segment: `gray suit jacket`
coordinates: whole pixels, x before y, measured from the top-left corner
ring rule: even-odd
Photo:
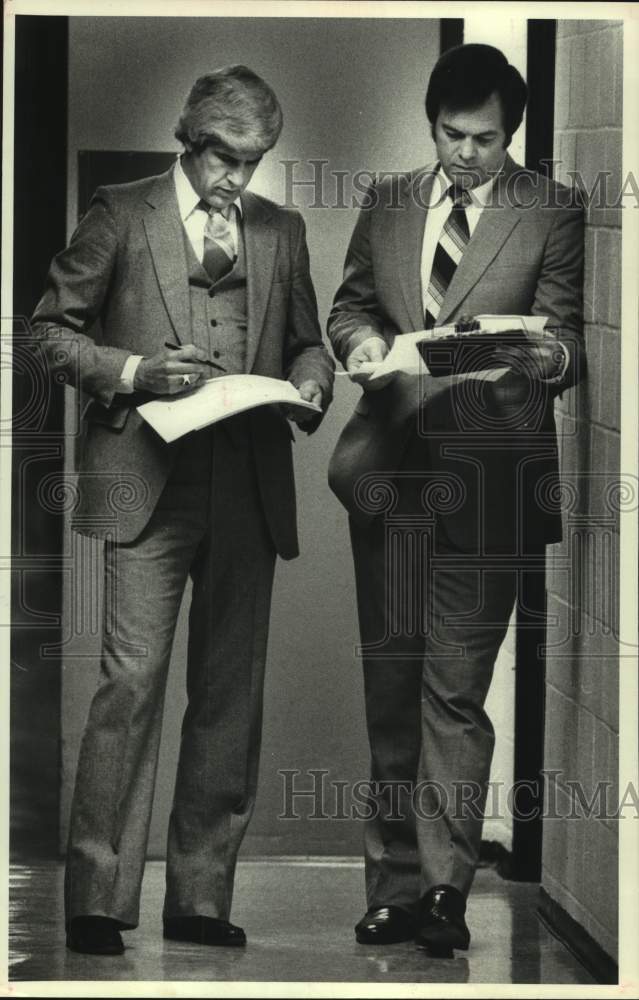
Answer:
[[[437,322],[452,323],[460,316],[490,313],[545,315],[570,353],[570,363],[561,385],[536,384],[525,420],[512,420],[488,401],[469,413],[467,393],[455,378],[422,378],[401,374],[384,389],[363,395],[338,442],[329,467],[329,484],[353,517],[367,520],[384,508],[383,491],[375,493],[375,483],[386,482],[399,467],[421,410],[426,453],[424,470],[452,501],[440,503],[438,513],[452,542],[464,550],[533,548],[562,537],[557,497],[557,449],[552,397],[581,378],[584,367],[582,320],[583,211],[571,190],[517,166],[509,157],[448,288]],[[420,260],[429,196],[437,164],[399,178],[387,179],[371,191],[371,207],[361,211],[346,257],[343,283],[336,295],[327,326],[337,358],[344,362],[355,346],[376,332],[390,344],[398,334],[423,329]]]
[[[132,541],[145,526],[170,473],[177,445],[166,445],[134,410],[142,397],[116,393],[125,358],[132,354],[153,355],[168,341],[191,343],[188,277],[183,233],[171,169],[165,174],[129,184],[98,188],[68,247],[53,260],[43,296],[33,315],[33,335],[43,348],[54,380],[65,381],[94,397],[85,415],[88,426],[78,475],[78,501],[73,522],[75,529],[102,537],[115,532],[120,542]],[[334,365],[321,341],[302,216],[247,192],[242,197],[248,299],[247,372],[289,380],[297,385],[306,379],[316,379],[323,389],[325,406],[330,402]],[[290,426],[278,408],[261,408],[249,417],[265,512],[277,551],[285,559],[297,555],[297,545]]]

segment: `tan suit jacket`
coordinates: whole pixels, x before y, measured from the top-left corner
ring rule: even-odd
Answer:
[[[118,394],[118,383],[124,362],[131,353],[149,356],[161,349],[165,341],[185,344],[192,341],[184,234],[171,171],[130,184],[99,188],[67,248],[53,260],[43,296],[33,316],[33,333],[44,348],[52,376],[88,393],[94,401],[86,412],[87,432],[78,477],[78,501],[73,523],[77,530],[103,537],[115,531],[120,542],[133,541],[146,525],[173,465],[177,447],[165,444],[142,420],[134,408],[145,396]],[[242,198],[248,303],[246,372],[290,380],[297,385],[307,379],[317,379],[324,392],[325,406],[330,402],[333,364],[321,341],[302,218],[297,212],[284,209],[257,195],[245,193]],[[297,555],[297,545],[290,426],[278,408],[261,408],[250,417],[258,475],[266,516],[276,548],[284,559]]]

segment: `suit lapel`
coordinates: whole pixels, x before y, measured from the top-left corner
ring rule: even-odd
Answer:
[[[184,229],[179,213],[173,178],[173,167],[168,172],[160,176],[147,198],[149,208],[143,220],[149,246],[161,293],[179,343],[186,344],[192,340],[187,262],[184,240]]]
[[[254,364],[262,333],[265,313],[270,294],[276,260],[276,253],[279,236],[278,230],[273,223],[272,215],[267,206],[249,193],[245,193],[242,197],[243,223],[243,236],[245,248],[247,280],[247,346],[246,371],[250,373]]]
[[[412,330],[417,331],[423,329],[424,319],[422,300],[421,257],[428,203],[433,183],[434,173],[430,170],[419,174],[406,185],[401,201],[401,208],[395,211],[394,229],[395,235],[395,249],[402,290]]]
[[[502,247],[512,230],[518,223],[520,218],[515,206],[508,203],[513,198],[514,184],[506,191],[508,177],[517,168],[513,161],[507,156],[503,172],[495,182],[491,199],[482,212],[476,228],[447,289],[437,321],[438,325],[444,325],[483,274]]]

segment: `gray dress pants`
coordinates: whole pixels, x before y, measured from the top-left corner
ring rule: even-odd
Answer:
[[[99,680],[81,745],[72,809],[65,882],[66,918],[98,914],[117,920],[123,929],[136,927],[156,774],[167,674],[177,617],[189,573],[193,582],[186,669],[188,704],[183,721],[178,769],[168,836],[165,916],[200,915],[229,919],[236,857],[254,805],[261,731],[263,679],[275,553],[262,510],[248,425],[241,416],[234,419],[233,439],[220,426],[191,434],[177,444],[178,456],[171,476],[144,532],[131,544],[105,543],[105,612]]]
[[[411,910],[425,892],[437,884],[448,883],[468,895],[479,854],[484,809],[494,743],[494,730],[484,707],[498,650],[504,638],[516,598],[518,578],[527,562],[494,554],[474,558],[452,546],[435,517],[427,515],[423,501],[428,475],[424,470],[425,446],[417,438],[410,448],[401,473],[390,486],[395,496],[392,511],[367,523],[351,518],[350,527],[355,568],[364,678],[365,706],[371,757],[371,785],[364,839],[367,901],[369,908],[392,904]]]

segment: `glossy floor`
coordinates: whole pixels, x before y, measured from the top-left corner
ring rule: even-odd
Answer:
[[[231,982],[461,983],[532,983],[591,984],[595,981],[540,923],[536,915],[538,886],[505,882],[491,870],[478,871],[467,912],[472,938],[470,950],[451,960],[432,959],[409,942],[381,948],[356,944],[352,927],[362,914],[363,868],[359,861],[262,860],[239,863],[232,920],[245,926],[248,937],[247,949],[208,948],[162,940],[161,929],[164,865],[150,861],[145,874],[140,927],[124,935],[126,950],[123,957],[103,958],[73,954],[65,948],[61,903],[63,872],[61,864],[14,865],[11,880],[10,974],[12,980],[103,980]]]

